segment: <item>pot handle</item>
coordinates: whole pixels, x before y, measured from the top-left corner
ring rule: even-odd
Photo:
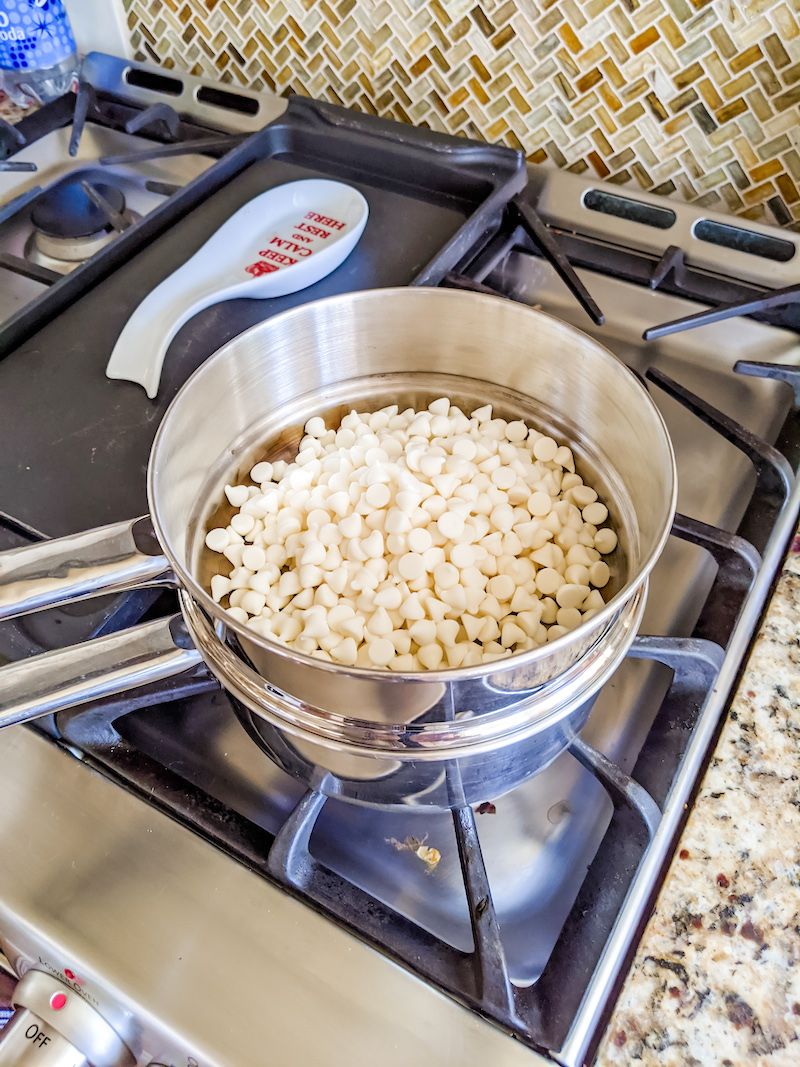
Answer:
[[[48,540],[0,553],[0,620],[105,593],[115,593],[148,584],[175,584],[169,565],[162,552],[148,515],[56,539]]]
[[[176,614],[76,645],[44,653],[0,668],[0,729],[163,679],[182,672],[200,662],[201,657],[194,647],[181,615]]]

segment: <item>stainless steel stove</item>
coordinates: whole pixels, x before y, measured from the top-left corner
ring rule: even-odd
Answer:
[[[630,655],[596,698],[581,738],[546,771],[508,795],[442,814],[369,808],[303,791],[284,752],[283,770],[260,749],[204,666],[131,693],[102,698],[0,735],[0,939],[26,1010],[0,1049],[0,1063],[17,1063],[15,1045],[48,1063],[246,1065],[273,1059],[287,1063],[510,1064],[588,1063],[672,847],[800,509],[798,387],[797,236],[538,167],[525,176],[517,155],[389,125],[324,105],[257,99],[208,114],[227,91],[97,55],[86,64],[81,93],[40,112],[28,143],[10,159],[37,162],[41,172],[0,174],[0,216],[0,270],[10,270],[0,303],[0,547],[133,516],[144,508],[144,464],[160,415],[188,374],[227,338],[283,307],[332,292],[390,284],[441,284],[478,289],[534,304],[592,334],[645,377],[672,434],[679,470],[679,513],[668,548],[653,574],[645,620]],[[169,351],[160,397],[151,403],[136,385],[105,380],[103,369],[118,331],[139,300],[253,192],[313,172],[353,181],[370,200],[371,218],[357,255],[324,282],[282,302],[239,301],[204,312],[182,330]],[[30,261],[31,183],[49,186],[76,177],[125,192],[128,226],[79,186],[104,221],[105,246],[65,275]],[[40,614],[0,628],[0,654],[14,660],[174,610],[173,594],[150,589]],[[712,307],[743,302],[749,317],[729,316],[680,332],[655,328]],[[435,846],[443,857],[434,872],[396,843],[413,837]]]

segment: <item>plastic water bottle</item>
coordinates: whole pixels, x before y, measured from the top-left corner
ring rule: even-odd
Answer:
[[[0,0],[0,85],[16,104],[25,107],[36,101],[44,104],[56,99],[69,91],[77,77],[79,62],[72,30],[62,0]]]

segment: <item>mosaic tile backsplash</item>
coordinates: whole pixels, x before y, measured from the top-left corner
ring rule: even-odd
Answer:
[[[550,164],[761,221],[800,228],[800,0],[402,0],[123,0],[136,58],[241,85],[321,98],[392,118],[523,149],[532,162]]]

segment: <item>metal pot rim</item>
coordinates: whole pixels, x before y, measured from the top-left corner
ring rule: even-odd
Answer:
[[[636,573],[589,622],[545,645],[495,662],[431,671],[406,673],[328,663],[265,637],[229,616],[200,585],[174,555],[160,519],[154,484],[157,458],[161,444],[168,434],[171,415],[181,403],[181,398],[236,346],[276,321],[302,316],[312,304],[303,304],[256,324],[230,340],[202,364],[183,385],[169,405],[155,436],[148,465],[147,490],[151,518],[158,540],[180,584],[208,614],[243,638],[288,661],[323,672],[376,682],[419,685],[478,679],[498,672],[498,664],[514,663],[515,668],[523,668],[565,650],[591,628],[601,629],[642,586],[662,551],[670,533],[670,523],[666,525]],[[670,502],[667,511],[674,515],[677,502],[677,471],[672,443],[662,416],[641,380],[610,350],[576,328],[544,312],[522,304],[505,302],[517,312],[556,323],[559,330],[590,344],[598,357],[608,362],[612,372],[629,374],[641,394],[641,399],[662,429],[670,460]],[[397,287],[340,294],[314,302],[315,306],[358,303],[379,299],[435,299],[487,304],[503,298],[453,289],[418,287]]]

